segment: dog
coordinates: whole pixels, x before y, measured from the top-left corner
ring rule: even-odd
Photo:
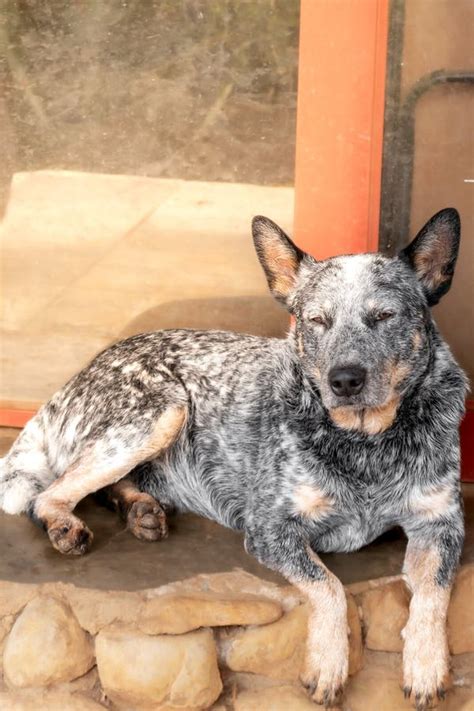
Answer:
[[[459,247],[460,221],[457,211],[449,207],[435,214],[409,245],[395,258],[374,254],[339,256],[319,261],[305,253],[269,218],[255,216],[252,225],[255,248],[272,293],[294,317],[286,340],[217,331],[168,330],[134,336],[109,347],[63,387],[26,426],[1,464],[0,504],[10,514],[25,512],[45,529],[54,547],[63,554],[81,555],[89,549],[93,534],[72,511],[85,495],[102,490],[140,540],[153,541],[167,537],[166,509],[193,512],[243,532],[246,549],[265,565],[279,572],[307,596],[311,610],[302,680],[314,701],[329,706],[338,702],[348,673],[348,633],[344,587],[319,558],[317,553],[360,549],[391,527],[401,526],[408,538],[404,572],[412,593],[409,617],[404,633],[404,691],[419,710],[443,698],[450,668],[445,624],[451,588],[463,545],[463,515],[459,476],[459,423],[464,411],[466,378],[437,329],[430,310],[450,288]]]

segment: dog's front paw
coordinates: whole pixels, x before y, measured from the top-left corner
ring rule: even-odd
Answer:
[[[141,540],[150,541],[156,541],[167,537],[168,533],[168,528],[166,518],[166,514],[156,500],[151,497],[146,496],[134,502],[131,506],[127,514],[127,526],[134,536]]]
[[[332,708],[340,704],[342,697],[345,681],[344,672],[335,675],[329,679],[327,675],[317,674],[301,674],[301,681],[308,691],[313,701],[324,706],[327,709]]]
[[[71,514],[63,517],[52,525],[48,527],[47,532],[51,542],[54,548],[63,554],[70,555],[83,555],[90,549],[93,538],[93,534],[81,520]]]
[[[348,645],[347,637],[340,640],[326,638],[326,644],[312,645],[308,652],[303,673],[301,677],[301,682],[308,690],[313,701],[323,705],[327,708],[336,706],[340,703],[343,691],[348,675]]]
[[[408,626],[405,630],[405,643],[403,655],[403,689],[405,697],[409,699],[417,711],[424,711],[437,705],[439,701],[444,699],[446,692],[450,685],[449,664],[449,655],[444,628],[437,630],[432,626],[427,625],[423,631],[418,629],[411,632]]]

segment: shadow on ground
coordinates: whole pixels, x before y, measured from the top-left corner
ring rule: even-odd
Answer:
[[[170,519],[170,534],[167,540],[155,543],[140,542],[133,537],[114,513],[98,505],[92,498],[87,498],[77,509],[79,516],[85,520],[96,536],[90,553],[80,558],[63,556],[52,548],[45,533],[39,529],[25,516],[10,516],[0,513],[0,579],[39,583],[59,580],[80,586],[107,589],[135,590],[162,585],[199,574],[229,571],[238,567],[270,581],[284,583],[283,579],[262,566],[245,552],[241,534],[194,515],[181,515]],[[400,573],[406,541],[400,531],[391,531],[360,551],[348,554],[330,554],[321,557],[345,584],[357,581]],[[467,531],[464,562],[474,561],[474,485],[464,485]],[[17,431],[2,429],[0,433],[0,450],[3,455],[17,435]]]

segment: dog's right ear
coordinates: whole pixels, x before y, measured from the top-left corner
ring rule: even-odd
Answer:
[[[276,299],[288,307],[288,298],[295,286],[299,267],[305,253],[299,249],[278,225],[266,217],[257,216],[252,219],[252,233],[257,255],[266,275],[271,292]]]

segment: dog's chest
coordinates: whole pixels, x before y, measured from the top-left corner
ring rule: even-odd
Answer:
[[[326,517],[315,522],[313,539],[317,549],[323,552],[350,551],[357,550],[372,541],[384,532],[394,526],[396,522],[396,515],[393,507],[381,501],[381,497],[369,489],[362,491],[350,491],[346,490],[340,499],[333,498],[333,507]]]
[[[348,551],[356,550],[369,543],[386,531],[398,524],[403,506],[404,494],[402,488],[388,484],[384,480],[369,481],[347,475],[343,477],[325,478],[319,487],[314,481],[311,487],[297,488],[296,493],[297,507],[312,525],[314,547],[323,552]]]

